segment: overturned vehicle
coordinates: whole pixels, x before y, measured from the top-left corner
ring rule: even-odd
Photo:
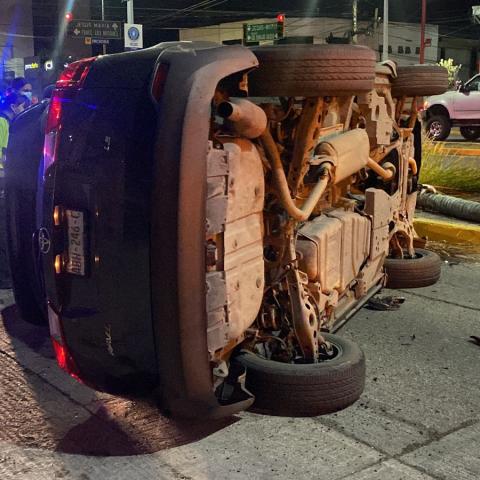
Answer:
[[[9,152],[11,163],[7,177],[11,254],[17,266],[37,272],[36,282],[14,281],[15,294],[22,314],[48,318],[58,362],[69,373],[97,389],[130,394],[154,389],[166,411],[181,416],[224,416],[252,406],[261,412],[286,415],[318,415],[342,409],[356,401],[364,390],[365,358],[358,345],[334,333],[383,286],[395,288],[420,287],[436,283],[441,272],[438,256],[418,247],[413,221],[417,191],[419,140],[415,135],[417,97],[433,92],[420,67],[405,74],[392,63],[376,65],[374,52],[362,46],[309,45],[248,48],[176,41],[137,52],[86,59],[70,65],[59,80],[50,103],[38,184],[30,193],[36,199],[34,212],[25,212],[15,196],[22,178],[15,174],[15,147]],[[34,237],[33,246],[20,240]]]

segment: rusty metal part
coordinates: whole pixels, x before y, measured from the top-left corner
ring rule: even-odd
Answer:
[[[395,167],[391,164],[386,168],[383,167],[374,161],[373,159],[369,158],[367,164],[367,166],[371,169],[378,175],[384,179],[385,181],[389,181],[393,179],[396,173],[395,171]]]
[[[315,163],[320,164],[323,162],[332,162],[334,166],[332,171],[334,184],[338,184],[363,169],[367,164],[369,156],[369,141],[367,133],[362,129],[357,128],[336,136],[323,142],[319,143],[315,150],[316,157]]]
[[[304,204],[299,209],[291,197],[286,176],[277,147],[268,129],[261,135],[260,139],[266,155],[270,163],[275,183],[277,188],[276,192],[283,207],[292,218],[299,221],[304,221],[308,219],[327,187],[330,180],[330,164],[326,162],[318,180]]]
[[[411,106],[409,122],[408,123],[408,128],[413,129],[418,118],[418,114],[417,97],[413,97]]]
[[[316,140],[321,123],[322,115],[322,111],[324,103],[323,98],[319,97],[315,97],[306,99],[295,135],[295,140],[292,158],[289,169],[288,176],[288,184],[295,197],[303,182],[303,179],[309,168],[309,161],[316,144]]]
[[[401,146],[401,142],[402,141],[398,140],[391,144],[387,147],[380,147],[376,149],[371,151],[370,156],[374,161],[378,163],[382,161],[386,156],[394,150],[400,148]]]
[[[400,122],[400,118],[402,114],[406,99],[406,97],[404,96],[400,98],[399,98],[396,105],[395,118],[395,119],[398,125]]]
[[[311,363],[318,363],[318,332],[319,324],[318,319],[313,302],[310,301],[307,288],[308,280],[302,278],[299,269],[291,268],[287,275],[288,290],[291,304],[293,327],[305,361]]]
[[[267,127],[267,117],[263,109],[248,100],[239,98],[235,98],[220,103],[217,108],[217,113],[222,117],[227,120],[235,132],[244,137],[251,139],[259,137]]]
[[[206,230],[206,239],[207,271],[205,275],[208,349],[211,357],[215,356],[217,351],[224,349],[228,342],[242,336],[246,329],[252,325],[262,305],[264,284],[263,235],[264,178],[264,172],[259,152],[249,139],[224,138],[223,149],[210,148],[207,158],[207,193],[205,226]]]
[[[418,171],[417,164],[414,158],[410,157],[408,161],[410,167],[413,175],[417,175]]]

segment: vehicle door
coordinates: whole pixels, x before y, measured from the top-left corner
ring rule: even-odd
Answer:
[[[454,98],[455,118],[461,120],[469,120],[473,119],[480,120],[480,74],[475,76],[464,85],[457,93]]]

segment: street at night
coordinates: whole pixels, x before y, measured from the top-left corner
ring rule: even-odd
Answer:
[[[480,479],[480,297],[480,3],[436,0],[373,0],[309,1],[167,0],[160,5],[152,0],[1,0],[0,24],[0,480],[221,480],[228,479],[435,480]]]

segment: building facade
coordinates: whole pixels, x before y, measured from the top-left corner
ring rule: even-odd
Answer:
[[[0,81],[4,81],[17,76],[23,76],[24,68],[24,58],[34,56],[33,31],[32,4],[32,0],[1,0],[0,13]]]

